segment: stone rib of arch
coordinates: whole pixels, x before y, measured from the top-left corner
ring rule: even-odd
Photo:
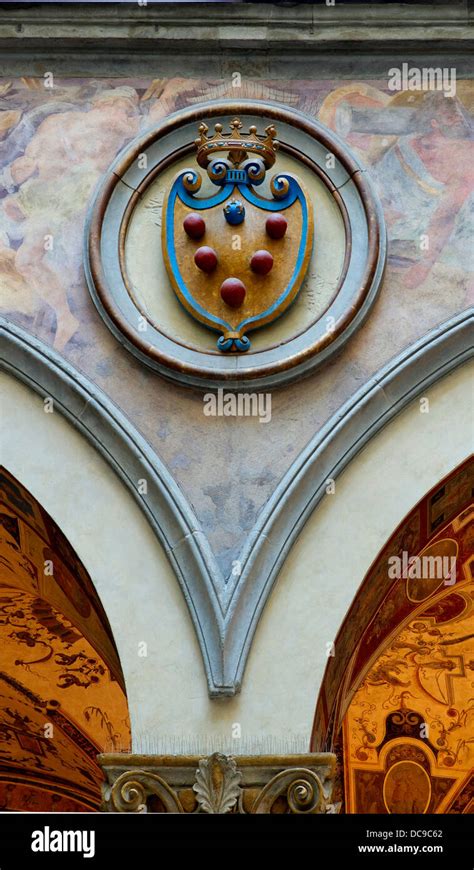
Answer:
[[[353,458],[381,428],[423,391],[473,356],[472,335],[474,312],[469,309],[437,327],[388,363],[334,414],[298,456],[282,479],[259,517],[240,555],[241,573],[226,586],[214,554],[193,510],[168,469],[133,425],[105,393],[53,350],[18,326],[0,317],[0,361],[2,368],[41,395],[51,397],[60,411],[108,462],[118,475],[142,510],[169,559],[188,605],[200,645],[211,697],[232,695],[239,691],[253,637],[260,617],[283,562],[304,525],[324,495],[328,478],[336,478]],[[140,479],[147,479],[148,492],[141,495],[137,484]]]

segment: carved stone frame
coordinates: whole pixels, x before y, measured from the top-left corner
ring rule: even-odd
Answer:
[[[141,361],[168,378],[189,386],[238,388],[249,383],[258,388],[281,385],[307,374],[338,350],[362,323],[375,299],[383,274],[386,255],[386,233],[381,206],[366,172],[339,137],[321,124],[298,111],[256,100],[241,101],[226,100],[209,102],[170,115],[153,130],[135,140],[123,150],[107,172],[91,206],[87,223],[84,256],[85,273],[93,300],[103,320],[118,340]],[[326,311],[302,331],[275,345],[253,354],[218,354],[193,348],[175,340],[149,321],[145,333],[138,330],[140,310],[129,292],[124,263],[124,241],[129,219],[138,200],[161,171],[182,156],[193,153],[197,124],[203,119],[217,119],[225,125],[233,115],[243,116],[247,123],[261,123],[262,117],[279,124],[280,150],[293,156],[312,169],[324,183],[338,206],[346,232],[346,256],[339,285]],[[140,168],[139,155],[147,155],[147,168]],[[328,153],[334,156],[334,166],[326,161]]]

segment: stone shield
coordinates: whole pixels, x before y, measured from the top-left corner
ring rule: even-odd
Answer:
[[[300,181],[292,174],[275,174],[267,185],[267,195],[261,195],[252,182],[252,162],[245,169],[226,169],[218,192],[200,196],[203,187],[201,174],[193,169],[184,170],[175,177],[165,201],[162,239],[164,258],[171,283],[181,303],[194,318],[211,329],[220,333],[217,343],[218,350],[226,352],[243,352],[251,346],[247,333],[269,323],[282,315],[295,299],[301,287],[312,254],[313,234],[312,205]]]

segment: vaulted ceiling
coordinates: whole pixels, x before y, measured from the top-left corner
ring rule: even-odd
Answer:
[[[121,669],[107,618],[90,579],[79,559],[58,527],[28,491],[4,469],[0,469],[0,808],[19,810],[91,810],[99,808],[102,774],[96,760],[98,752],[129,748],[128,710]]]
[[[472,459],[456,470],[419,503],[392,536],[365,579],[337,639],[334,658],[329,663],[316,714],[312,745],[332,745],[338,753],[341,771],[340,796],[346,812],[373,813],[474,812],[474,546],[474,463]],[[398,565],[406,576],[393,577]],[[448,575],[455,563],[456,575]],[[405,560],[414,559],[410,567]]]

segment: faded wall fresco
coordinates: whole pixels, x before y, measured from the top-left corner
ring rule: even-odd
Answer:
[[[127,79],[55,79],[54,88],[45,88],[42,77],[1,81],[0,142],[0,312],[51,345],[101,387],[121,407],[169,467],[190,500],[227,575],[249,529],[289,464],[328,417],[389,359],[438,324],[467,307],[472,299],[474,263],[468,242],[472,229],[474,166],[472,142],[473,84],[458,80],[456,98],[447,98],[441,93],[391,93],[385,80],[330,80],[256,81],[237,90],[221,81],[190,78],[163,80]],[[206,100],[238,96],[279,101],[316,117],[340,134],[370,170],[384,207],[389,235],[388,267],[380,296],[365,326],[335,360],[307,380],[273,393],[271,425],[261,425],[256,418],[208,418],[203,415],[202,394],[169,384],[137,363],[110,335],[92,305],[82,271],[83,228],[89,199],[103,172],[124,144],[174,110]],[[429,250],[421,248],[424,235],[429,237]],[[45,237],[52,237],[53,245],[45,247]]]

